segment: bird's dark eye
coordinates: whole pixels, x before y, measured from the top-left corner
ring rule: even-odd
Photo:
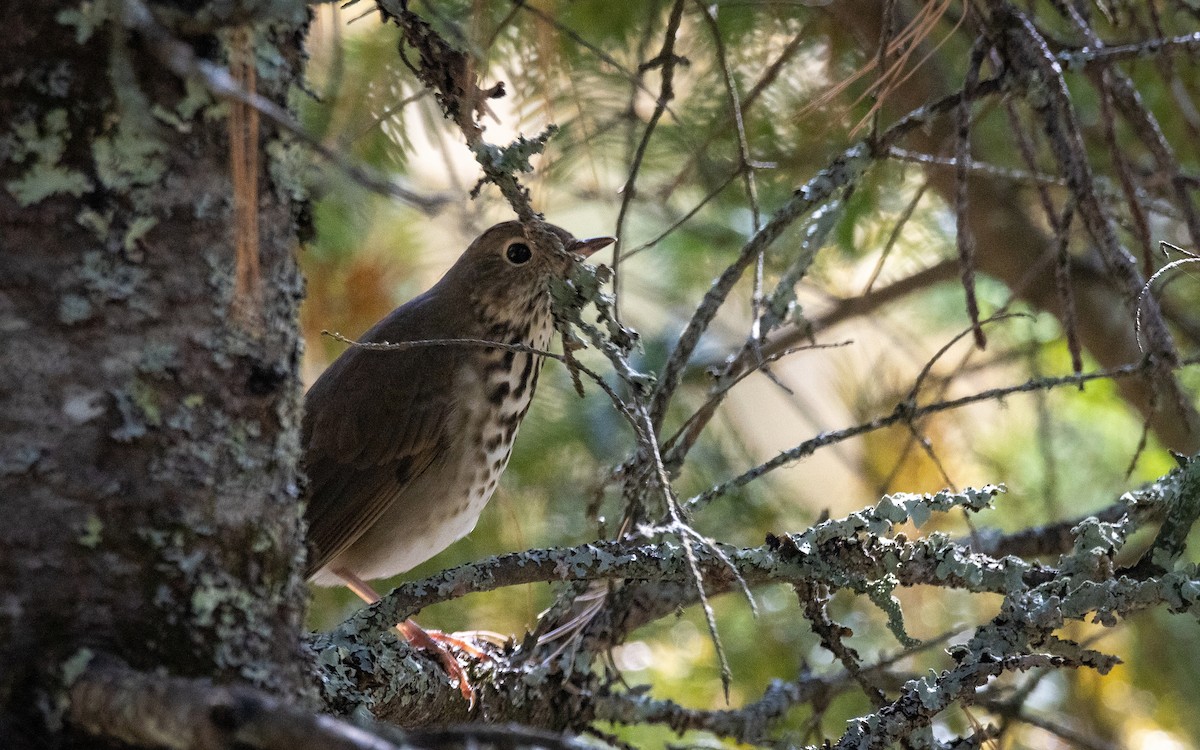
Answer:
[[[506,250],[506,259],[511,263],[515,265],[521,265],[529,261],[533,255],[529,245],[518,242],[508,246]]]

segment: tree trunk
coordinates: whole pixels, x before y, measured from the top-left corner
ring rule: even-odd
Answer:
[[[266,164],[270,131],[248,141],[259,189],[246,194],[261,231],[236,254],[227,105],[169,70],[164,51],[108,14],[143,9],[140,3],[32,4],[9,1],[0,4],[5,41],[0,47],[0,481],[0,734],[4,747],[45,746],[45,734],[59,731],[65,684],[93,656],[112,655],[140,669],[242,681],[291,698],[308,691],[299,637],[305,600],[297,470],[299,405],[297,309],[302,286],[294,257],[292,192]],[[296,35],[306,21],[303,4],[276,3],[270,28],[261,17],[252,29],[259,93],[280,102],[300,69]],[[187,38],[172,30],[198,58],[224,59],[233,21],[211,18],[203,7],[188,18]]]

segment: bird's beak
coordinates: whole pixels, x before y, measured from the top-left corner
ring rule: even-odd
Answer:
[[[617,238],[609,236],[602,236],[581,240],[576,240],[566,249],[570,252],[587,258],[596,252],[616,242]]]

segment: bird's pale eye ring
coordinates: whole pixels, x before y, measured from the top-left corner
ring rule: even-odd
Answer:
[[[527,244],[520,242],[514,242],[507,247],[505,253],[506,260],[513,265],[522,265],[528,262],[532,257],[532,252],[530,248]]]

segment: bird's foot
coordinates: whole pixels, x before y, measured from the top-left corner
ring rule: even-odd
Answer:
[[[487,654],[475,646],[462,639],[437,631],[426,631],[410,619],[395,626],[410,645],[425,651],[438,658],[452,683],[456,682],[461,693],[468,702],[471,709],[475,706],[475,693],[462,666],[454,655],[448,650],[447,645],[458,648],[478,660],[489,658]],[[365,581],[348,569],[336,568],[332,572],[341,578],[352,591],[369,604],[374,604],[380,600],[379,594]]]
[[[462,666],[447,646],[452,646],[477,659],[487,658],[485,652],[463,640],[439,631],[426,631],[410,619],[396,626],[409,644],[437,657],[452,682],[456,682],[461,693],[473,709],[475,702],[475,692]]]

